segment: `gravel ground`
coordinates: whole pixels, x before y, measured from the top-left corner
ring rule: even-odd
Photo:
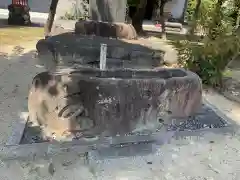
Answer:
[[[29,85],[32,81],[32,79],[40,69],[35,67],[34,60],[33,61],[34,52],[30,52],[20,56],[18,55],[12,55],[10,58],[4,55],[0,55],[0,144],[4,144],[8,143],[9,138],[15,128],[20,128],[21,124],[25,124],[25,119],[24,115],[27,111],[27,100]]]
[[[173,139],[170,143],[160,147],[156,145],[151,146],[153,153],[136,156],[118,156],[115,149],[113,153],[108,150],[104,150],[104,154],[115,154],[111,156],[104,157],[101,152],[93,152],[90,156],[90,165],[95,168],[95,175],[101,179],[107,180],[114,179],[129,179],[134,180],[139,179],[174,180],[221,180],[240,179],[240,174],[239,167],[240,163],[239,148],[239,140],[237,136],[210,133],[206,133],[202,136],[194,137],[187,136],[183,139]],[[124,154],[129,154],[130,151],[128,147],[128,151],[126,148]]]

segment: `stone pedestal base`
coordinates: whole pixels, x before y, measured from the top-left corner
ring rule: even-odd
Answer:
[[[194,73],[180,69],[137,70],[114,70],[100,71],[99,69],[85,68],[79,68],[75,69],[65,69],[55,72],[43,72],[35,76],[30,90],[28,99],[29,121],[43,126],[47,131],[56,133],[58,135],[68,132],[74,133],[77,132],[84,136],[109,136],[122,135],[140,132],[155,132],[165,126],[180,124],[198,111],[202,103],[202,86],[200,78]]]
[[[13,25],[27,25],[31,24],[30,15],[30,8],[28,6],[18,5],[14,5],[12,4],[8,6],[9,14],[8,20],[8,24]]]

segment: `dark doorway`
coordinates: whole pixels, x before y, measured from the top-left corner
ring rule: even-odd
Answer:
[[[148,0],[147,2],[145,15],[144,18],[144,19],[151,20],[152,18],[154,8],[154,4],[155,0]],[[136,11],[136,6],[129,6],[129,17],[132,18]]]
[[[134,18],[133,17],[136,11],[136,6],[129,6],[129,14],[128,14],[130,18]]]
[[[147,2],[145,15],[145,19],[149,20],[153,19],[152,18],[153,13],[154,5],[155,0],[148,0]]]

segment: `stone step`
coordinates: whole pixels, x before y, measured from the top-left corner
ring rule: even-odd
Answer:
[[[178,28],[182,29],[182,24],[181,23],[171,22],[165,22],[165,26],[169,28]]]

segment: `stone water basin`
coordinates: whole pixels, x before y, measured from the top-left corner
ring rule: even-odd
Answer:
[[[69,69],[63,69],[52,72],[42,72],[34,77],[32,86],[29,95],[29,102],[28,104],[30,117],[30,121],[39,123],[51,132],[59,133],[70,132],[81,132],[81,135],[93,135],[100,134],[105,136],[131,133],[145,131],[145,130],[154,131],[163,126],[175,123],[179,123],[176,119],[186,119],[196,113],[202,105],[202,86],[200,78],[195,74],[189,71],[182,69],[166,69],[162,68],[153,70],[136,70],[130,69],[108,70],[102,71],[98,69],[88,68],[79,68],[75,69],[71,68]]]

